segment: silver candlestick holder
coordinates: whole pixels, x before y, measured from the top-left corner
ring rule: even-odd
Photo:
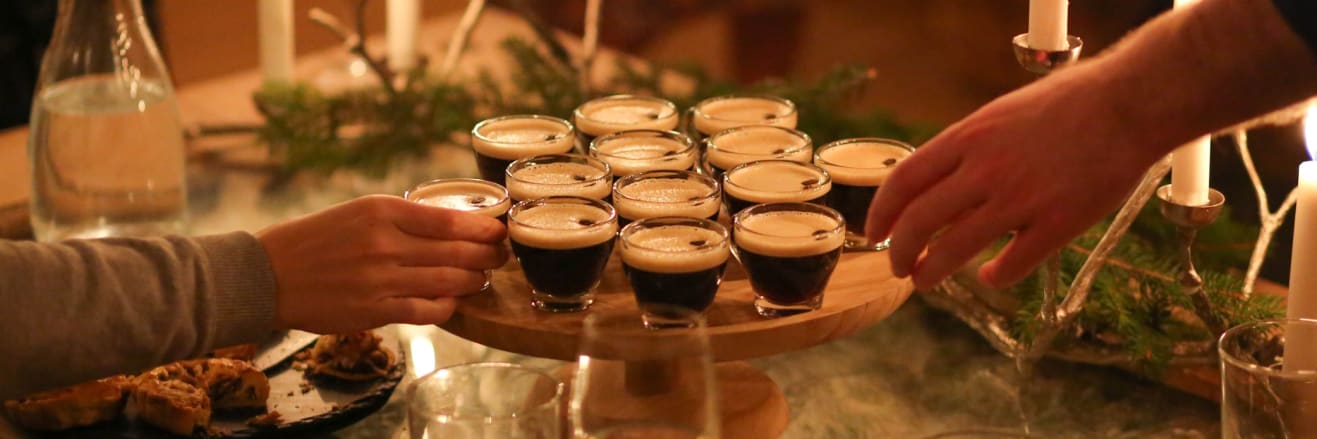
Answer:
[[[1079,36],[1067,35],[1068,46],[1066,50],[1053,51],[1034,48],[1028,44],[1028,33],[1016,35],[1012,40],[1013,51],[1017,62],[1024,70],[1036,74],[1040,78],[1058,69],[1075,63],[1079,60],[1083,47],[1083,41]],[[1057,251],[1048,256],[1038,273],[1041,277],[1041,290],[1043,301],[1039,311],[1041,319],[1052,327],[1061,327],[1060,316],[1057,309],[1060,296],[1060,288],[1061,252]],[[1030,371],[1032,367],[1030,346],[1020,345],[1017,353],[1018,367],[1023,371]]]
[[[1067,37],[1068,49],[1056,51],[1037,49],[1028,45],[1028,33],[1016,35],[1012,40],[1013,51],[1018,64],[1027,71],[1039,75],[1046,75],[1057,69],[1077,62],[1083,49],[1083,42],[1081,38],[1071,35]]]
[[[1180,273],[1179,282],[1184,291],[1191,299],[1195,313],[1208,327],[1215,334],[1220,334],[1227,329],[1216,315],[1203,285],[1202,277],[1196,272],[1193,257],[1193,247],[1199,230],[1215,221],[1222,212],[1225,201],[1224,195],[1217,190],[1209,189],[1208,203],[1201,205],[1185,205],[1173,200],[1170,184],[1159,187],[1156,194],[1160,201],[1159,211],[1169,222],[1176,226],[1179,242]]]

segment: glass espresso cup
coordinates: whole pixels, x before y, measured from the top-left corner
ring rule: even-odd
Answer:
[[[744,209],[756,204],[775,202],[805,202],[824,204],[832,188],[832,181],[828,172],[815,165],[787,160],[762,160],[739,165],[726,173],[723,180],[724,200],[727,206],[729,215],[735,215]]]
[[[778,159],[808,163],[811,159],[812,141],[808,135],[797,130],[773,126],[748,126],[725,130],[717,133],[708,139],[703,161],[704,171],[717,180],[721,180],[725,172],[740,164],[761,160]]]
[[[511,115],[487,119],[476,124],[472,130],[472,147],[475,153],[477,166],[482,179],[505,186],[505,171],[511,162],[523,158],[548,154],[566,153],[572,150],[575,145],[575,129],[570,122],[555,117],[540,115]]]
[[[511,205],[507,190],[500,185],[483,180],[463,178],[452,178],[448,179],[439,179],[419,184],[405,193],[403,197],[409,201],[437,207],[463,211],[498,219],[506,223],[506,214]],[[486,270],[483,290],[490,288],[491,271]]]
[[[633,289],[645,326],[653,329],[669,327],[689,327],[693,322],[684,316],[671,314],[671,310],[680,309],[702,314],[713,302],[721,281],[730,251],[728,232],[720,223],[706,219],[675,217],[658,217],[639,220],[623,228],[620,234],[621,254],[624,270]]]
[[[797,109],[795,104],[789,100],[775,96],[755,95],[724,95],[703,100],[689,110],[689,125],[686,129],[687,135],[698,141],[728,129],[751,125],[772,125],[792,129],[796,128],[797,120]]]
[[[653,170],[688,170],[694,168],[698,151],[688,137],[683,134],[673,131],[645,130],[628,130],[605,135],[594,140],[590,145],[590,155],[608,163],[611,167],[616,178],[620,178]]]
[[[611,194],[611,188],[613,180],[611,167],[606,163],[593,157],[577,154],[552,154],[524,158],[511,163],[505,171],[508,191],[514,202],[559,195],[584,197],[608,201]]]
[[[821,306],[827,284],[841,256],[845,238],[845,220],[839,212],[825,206],[809,203],[792,202],[761,204],[747,208],[735,215],[733,237],[735,254],[746,272],[756,296],[754,306],[759,315],[772,318],[792,315],[817,309]]]
[[[865,226],[869,206],[879,188],[896,166],[913,152],[914,147],[899,141],[880,138],[854,138],[836,141],[820,147],[815,153],[814,163],[828,172],[832,179],[832,188],[828,198],[828,206],[842,213],[846,219],[847,227],[846,247],[852,249],[884,250],[888,248],[888,240],[870,245],[865,235]]]
[[[553,312],[569,312],[585,310],[593,302],[594,292],[600,281],[612,250],[618,229],[616,212],[611,205],[596,199],[571,196],[554,196],[516,203],[508,213],[508,232],[512,249],[532,290],[531,304],[535,309]]]
[[[622,178],[614,184],[612,201],[618,212],[620,225],[625,226],[636,220],[665,216],[673,216],[716,220],[720,209],[720,186],[716,181],[691,171],[675,171],[663,170],[643,173]]]
[[[663,98],[629,95],[614,95],[591,100],[577,107],[573,112],[573,120],[577,128],[577,134],[583,145],[589,145],[595,138],[609,134],[629,130],[657,130],[664,131],[676,129],[679,123],[680,115],[675,104]]]

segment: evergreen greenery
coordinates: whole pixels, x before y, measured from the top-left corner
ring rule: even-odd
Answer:
[[[577,86],[575,71],[556,58],[544,54],[536,44],[510,37],[500,45],[515,67],[505,82],[486,70],[467,81],[446,82],[415,74],[391,99],[378,89],[353,90],[331,95],[320,92],[308,85],[268,86],[256,94],[256,103],[268,122],[258,131],[288,172],[307,171],[327,172],[346,167],[378,175],[394,160],[422,158],[432,144],[459,141],[477,121],[494,115],[532,113],[568,118],[575,107],[585,100]],[[859,136],[880,136],[915,142],[928,138],[935,131],[927,127],[902,124],[884,110],[855,114],[844,111],[844,101],[862,89],[873,78],[866,67],[840,66],[815,81],[774,81],[743,87],[711,78],[700,69],[687,65],[675,66],[618,62],[616,73],[596,95],[627,93],[663,96],[685,109],[702,99],[728,93],[761,93],[777,95],[793,100],[799,107],[799,128],[812,136],[817,145],[836,139]],[[659,87],[659,77],[666,72],[679,72],[693,79],[692,92],[677,95]]]
[[[1220,335],[1211,333],[1193,313],[1190,297],[1179,287],[1178,239],[1175,228],[1162,217],[1155,200],[1146,206],[1109,258],[1111,262],[1098,272],[1086,306],[1076,320],[1077,328],[1063,333],[1056,344],[1088,343],[1121,349],[1141,372],[1154,377],[1162,373],[1174,355],[1202,352],[1179,352],[1176,348],[1196,343],[1210,354],[1210,342]],[[1228,328],[1246,322],[1279,317],[1283,311],[1281,298],[1255,293],[1247,298],[1239,293],[1243,283],[1237,268],[1245,266],[1252,242],[1258,234],[1256,228],[1234,221],[1226,210],[1216,222],[1200,231],[1195,249],[1196,266],[1217,316]],[[1038,315],[1042,303],[1040,279],[1034,276],[1013,288],[1024,304],[1018,312],[1012,329],[1022,342],[1029,343],[1041,324]],[[1068,286],[1087,257],[1087,250],[1096,246],[1109,223],[1103,222],[1089,229],[1062,252],[1061,284]]]

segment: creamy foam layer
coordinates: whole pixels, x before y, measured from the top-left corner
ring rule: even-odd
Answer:
[[[723,189],[726,194],[748,202],[759,203],[814,200],[827,194],[831,189],[831,182],[816,169],[806,166],[797,165],[793,162],[762,162],[736,169],[725,174],[726,182]]]
[[[621,187],[613,198],[613,203],[620,216],[634,220],[663,216],[678,216],[696,218],[709,218],[717,213],[720,206],[716,190],[699,181],[681,178],[655,178],[639,180]]]
[[[472,146],[475,151],[486,156],[506,160],[511,160],[538,155],[561,153],[569,151],[574,145],[574,139],[568,127],[562,123],[544,119],[522,118],[514,118],[488,123],[479,127],[472,139]]]
[[[542,204],[518,213],[515,218],[510,219],[508,226],[509,238],[521,244],[542,249],[572,249],[588,247],[606,242],[615,237],[618,229],[616,221],[609,221],[609,213],[594,206],[579,204]]]
[[[742,250],[765,256],[786,257],[801,257],[817,255],[836,250],[844,244],[844,233],[838,228],[840,224],[833,218],[819,213],[795,211],[780,211],[743,216],[736,226],[736,232],[733,236],[736,244]]]
[[[665,137],[620,137],[596,144],[596,157],[610,164],[616,177],[626,176],[653,170],[684,170],[693,168],[696,153],[695,149],[680,141]]]
[[[641,98],[613,98],[592,101],[585,104],[578,110],[574,120],[578,130],[588,135],[599,136],[623,130],[645,129],[668,130],[675,129],[678,123],[678,113],[664,101]]]
[[[658,273],[689,273],[718,267],[725,263],[730,254],[729,247],[721,234],[714,231],[699,227],[682,225],[666,225],[638,230],[626,237],[621,252],[623,262],[636,269]]]
[[[482,183],[463,181],[455,181],[429,185],[408,193],[408,199],[426,205],[469,212],[491,217],[498,217],[506,213],[511,204],[510,200],[497,188]]]
[[[694,120],[696,129],[705,134],[710,135],[726,129],[749,125],[770,125],[795,128],[797,123],[797,114],[786,103],[771,99],[748,97],[734,97],[708,101],[702,104]]]
[[[811,150],[808,141],[792,131],[769,127],[748,127],[725,133],[710,139],[710,145],[705,152],[708,162],[726,171],[740,164],[752,161],[768,159],[783,159],[801,162],[809,162],[811,158]]]
[[[910,155],[911,151],[894,145],[878,142],[857,142],[837,145],[821,150],[815,164],[827,170],[836,183],[854,186],[881,186],[899,161]]]
[[[564,162],[553,162],[524,167],[516,171],[506,179],[507,188],[512,198],[518,200],[526,200],[557,195],[571,195],[603,200],[611,194],[610,180],[604,170],[584,163]]]

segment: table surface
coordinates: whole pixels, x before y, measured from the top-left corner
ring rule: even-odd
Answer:
[[[932,311],[913,299],[889,318],[852,336],[807,349],[750,360],[781,385],[789,402],[791,421],[784,438],[971,437],[1170,437],[1199,438],[1218,437],[1217,405],[1111,369],[1044,361],[1030,379],[1020,379],[1012,363],[951,317]],[[189,177],[194,234],[255,229],[363,194],[400,193],[414,183],[442,176],[474,176],[472,155],[464,147],[437,147],[429,161],[399,166],[382,179],[372,179],[344,172],[324,177],[301,177],[284,186],[268,188],[269,176],[255,171],[193,164]],[[550,369],[562,362],[499,351],[458,338],[435,327],[393,326],[382,330],[397,331],[407,344],[410,371],[405,381],[438,367],[475,361],[509,361]],[[227,123],[259,120],[247,97],[260,80],[253,71],[200,83],[177,92],[185,119],[191,122]],[[484,67],[508,69],[495,47],[508,34],[528,35],[528,28],[504,12],[488,10],[472,40],[464,71]],[[27,176],[22,168],[24,129],[0,132],[0,207],[26,198]],[[334,434],[342,438],[404,437],[400,392],[382,410],[359,423]],[[311,79],[348,59],[336,51],[299,59],[299,75]],[[440,52],[458,17],[449,16],[425,24],[422,34],[433,36],[421,48],[432,55]],[[247,149],[256,161],[263,155],[250,139],[236,138],[207,144]],[[0,424],[0,438],[17,434]]]

